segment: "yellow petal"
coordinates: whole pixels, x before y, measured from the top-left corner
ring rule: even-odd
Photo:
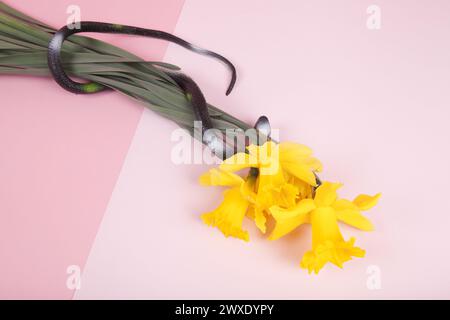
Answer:
[[[299,191],[298,187],[292,184],[287,183],[281,170],[277,174],[273,175],[259,175],[258,180],[257,194],[256,201],[258,205],[266,209],[267,209],[275,205],[288,208],[294,206],[296,203],[297,196]]]
[[[278,186],[284,184],[286,180],[285,179],[283,172],[279,167],[276,171],[274,167],[271,167],[274,169],[266,170],[259,170],[259,186],[263,187],[264,186],[270,185],[272,187]],[[268,167],[267,167],[263,169],[268,169]]]
[[[248,146],[247,148],[250,154],[251,155],[257,158],[258,166],[260,175],[277,175],[281,171],[280,168],[279,156],[278,145],[272,141],[266,141],[262,146],[252,145]]]
[[[301,267],[307,269],[309,274],[310,274],[314,271],[315,274],[319,274],[318,273],[324,266],[328,261],[328,257],[322,254],[323,255],[317,256],[312,250],[307,252],[303,255],[300,265]]]
[[[330,206],[336,201],[337,197],[337,192],[336,194],[337,189],[341,187],[343,185],[338,183],[324,182],[322,185],[317,188],[314,199],[318,207],[323,207]]]
[[[312,235],[313,239],[312,244],[312,250],[305,254],[301,262],[301,267],[309,269],[310,274],[313,270],[317,274],[323,266],[328,262],[332,263],[341,268],[343,267],[343,263],[349,260],[353,257],[360,257],[364,256],[365,251],[353,245],[355,241],[352,237],[349,241],[345,241],[339,229],[335,208],[327,206],[329,207],[321,207],[317,208],[311,212]]]
[[[253,207],[249,208],[248,216],[253,219],[257,227],[263,234],[266,233],[266,223],[267,219],[263,209],[252,206]]]
[[[361,214],[359,209],[353,202],[343,199],[339,199],[332,205],[335,210],[337,215],[338,220],[356,228],[360,229],[364,231],[372,231],[374,228],[372,223],[365,217]]]
[[[322,170],[322,165],[320,161],[312,156],[312,150],[306,146],[290,142],[284,142],[279,144],[279,154],[280,162],[283,167],[287,166],[288,163],[292,165],[296,164],[306,166],[307,171],[314,171],[318,172]],[[313,185],[315,185],[315,180],[312,180]]]
[[[245,181],[238,175],[233,173],[220,170],[216,169],[212,169],[200,176],[199,180],[200,184],[210,186],[236,186],[240,185]]]
[[[262,145],[261,146],[255,145],[250,145],[246,148],[249,152],[249,153],[256,157],[257,157],[260,162],[265,162],[265,160],[273,158],[279,158],[279,145],[272,141],[267,141]]]
[[[343,241],[335,242],[329,241],[322,243],[312,250],[305,253],[300,264],[301,268],[307,268],[310,274],[313,270],[317,274],[324,266],[328,262],[330,262],[341,268],[343,267],[343,263],[352,259],[352,257],[364,257],[365,253],[363,249],[354,246],[355,239],[353,237],[348,241]]]
[[[290,208],[295,206],[296,204],[296,200],[298,192],[299,194],[299,189],[297,186],[290,184],[286,183],[277,188],[276,192],[273,192],[274,196],[275,204],[286,208]]]
[[[302,163],[306,165],[310,168],[310,170],[317,172],[321,172],[323,168],[323,166],[321,162],[317,159],[312,157],[310,157],[302,160]]]
[[[316,178],[316,177],[310,167],[304,164],[297,162],[282,162],[281,165],[283,170],[284,170],[290,174],[303,181],[309,184],[310,185],[315,186],[317,185]]]
[[[242,197],[248,201],[248,202],[253,204],[256,203],[257,196],[256,191],[256,177],[251,175],[248,175],[244,182],[244,183],[241,184],[241,188],[240,189]]]
[[[315,207],[314,201],[311,199],[304,199],[297,204],[297,206],[292,209],[284,209],[280,207],[276,206],[270,208],[270,212],[276,221],[276,224],[268,239],[271,240],[275,240],[289,233],[299,226],[305,223],[309,223],[310,219],[309,214]]]
[[[241,170],[245,168],[256,167],[258,167],[258,163],[257,158],[252,155],[245,153],[236,153],[236,154],[230,157],[223,161],[219,168],[222,170],[230,172],[235,172]]]
[[[312,150],[308,147],[304,145],[296,143],[290,142],[281,142],[279,145],[280,158],[281,158],[287,161],[295,161],[299,158],[308,157],[312,155]]]
[[[319,207],[311,212],[312,238],[313,250],[317,246],[326,242],[330,241],[334,243],[344,240],[340,232],[336,214],[335,210],[331,207]],[[317,204],[316,200],[315,202],[316,206]]]
[[[242,229],[242,224],[248,208],[248,202],[241,196],[240,187],[235,187],[224,192],[224,200],[218,208],[211,212],[202,215],[202,219],[204,223],[210,226],[217,227],[226,237],[231,236],[241,239],[245,241],[249,241],[249,237],[248,232]]]
[[[381,193],[379,193],[374,196],[371,196],[363,194],[360,195],[353,200],[353,202],[359,209],[364,211],[369,209],[376,205],[381,195]]]
[[[287,173],[286,175],[286,179],[287,183],[294,185],[298,190],[297,198],[299,198],[296,200],[300,200],[308,198],[312,198],[312,195],[313,187],[309,184],[299,179],[292,175]]]

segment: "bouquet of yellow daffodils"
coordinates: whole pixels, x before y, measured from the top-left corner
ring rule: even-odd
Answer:
[[[373,225],[361,212],[369,209],[377,203],[380,194],[373,196],[361,194],[352,201],[338,198],[337,190],[342,186],[338,183],[321,182],[315,173],[322,171],[322,163],[312,156],[312,150],[304,145],[288,142],[277,143],[269,140],[262,145],[249,145],[246,152],[238,153],[228,158],[217,168],[212,169],[200,177],[200,184],[211,186],[225,186],[224,201],[213,211],[202,215],[203,221],[208,225],[217,227],[226,237],[230,236],[249,241],[248,232],[242,228],[244,217],[251,218],[262,233],[267,233],[267,220],[272,219],[276,222],[267,239],[272,240],[279,239],[303,224],[312,224],[312,249],[304,254],[300,266],[316,273],[329,261],[339,267],[353,257],[363,257],[366,253],[361,248],[354,246],[355,239],[344,240],[339,228],[338,221],[365,231],[373,231]],[[244,176],[237,174],[244,169],[247,170]]]
[[[363,257],[364,251],[354,245],[354,238],[345,241],[339,230],[338,220],[365,231],[373,230],[373,225],[360,213],[375,205],[380,195],[360,195],[353,200],[338,199],[337,190],[341,184],[320,181],[316,174],[322,170],[321,162],[312,156],[312,151],[304,145],[286,142],[278,143],[268,139],[262,145],[256,144],[236,148],[237,153],[227,157],[217,169],[213,169],[199,178],[203,185],[227,187],[222,204],[214,211],[201,215],[206,224],[216,227],[226,236],[231,236],[247,241],[250,235],[241,227],[245,217],[251,218],[262,233],[270,233],[269,240],[275,240],[289,233],[302,224],[308,223],[312,225],[312,250],[305,253],[301,262],[301,266],[317,273],[326,263],[330,262],[340,267],[353,257]],[[170,75],[179,68],[171,64],[145,61],[131,53],[102,41],[83,36],[73,35],[64,42],[61,51],[64,68],[69,75],[92,81],[135,99],[162,116],[173,121],[196,137],[192,95],[182,90]],[[55,34],[55,29],[11,7],[0,1],[0,75],[27,75],[51,77],[48,62],[48,46]],[[205,102],[203,108],[196,113],[205,116],[212,127],[222,133],[232,129],[244,131],[250,130],[252,126]],[[226,149],[216,144],[217,139],[210,134],[202,141],[219,154]],[[268,228],[270,218],[276,223],[273,228]],[[202,97],[197,90],[197,98]],[[245,176],[240,174],[245,169]],[[211,53],[215,58],[219,55]]]

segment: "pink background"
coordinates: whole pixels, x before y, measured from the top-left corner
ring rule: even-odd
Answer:
[[[167,30],[228,57],[238,66],[239,78],[235,91],[228,98],[223,95],[228,77],[224,67],[211,60],[196,56],[181,49],[163,42],[112,35],[101,37],[146,57],[175,63],[199,82],[210,102],[251,123],[261,114],[266,114],[281,132],[281,139],[297,141],[311,146],[326,166],[322,178],[346,183],[341,195],[351,197],[359,193],[384,193],[380,204],[367,214],[376,226],[376,232],[366,233],[343,227],[344,236],[355,236],[359,245],[367,250],[367,257],[347,263],[343,271],[329,265],[316,277],[297,267],[302,255],[310,247],[310,228],[306,226],[276,242],[267,242],[249,226],[252,241],[248,243],[225,238],[218,232],[202,224],[198,215],[215,207],[221,199],[221,190],[203,188],[197,184],[197,176],[207,169],[206,165],[175,165],[170,161],[171,135],[176,126],[118,94],[108,93],[86,97],[67,94],[50,80],[20,77],[0,77],[3,98],[0,111],[0,298],[7,298],[303,298],[450,298],[450,234],[449,170],[450,64],[450,3],[446,1],[376,1],[382,12],[382,29],[375,31],[366,29],[368,1],[185,1],[78,1],[84,19],[118,22]],[[65,24],[68,1],[18,1],[5,2],[57,26]],[[75,292],[66,287],[66,267],[78,264],[83,270],[81,289]],[[366,269],[373,264],[381,269],[381,290],[368,290]]]

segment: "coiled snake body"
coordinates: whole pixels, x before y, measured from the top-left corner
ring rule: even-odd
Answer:
[[[55,80],[61,87],[70,92],[77,94],[85,94],[98,93],[108,88],[103,85],[95,82],[81,83],[73,81],[64,71],[61,59],[61,50],[64,41],[73,34],[87,32],[120,34],[137,35],[170,41],[196,53],[217,59],[225,64],[231,72],[231,79],[225,95],[228,95],[232,90],[236,81],[236,69],[230,61],[221,55],[216,53],[196,46],[174,35],[163,31],[109,23],[87,21],[85,22],[80,22],[79,28],[69,28],[65,26],[57,31],[52,38],[48,47],[48,65],[52,75]],[[202,92],[196,83],[189,77],[181,73],[169,72],[167,74],[171,77],[184,93],[189,100],[192,106],[195,120],[200,121],[202,125],[202,141],[218,156],[224,158],[226,153],[228,152],[226,144],[214,135],[209,133],[207,129],[212,129],[213,125],[209,114],[206,100]],[[256,128],[262,132],[267,131],[270,135],[270,126],[267,118],[263,116],[257,122]]]
[[[80,94],[87,94],[100,92],[108,88],[95,82],[83,83],[74,82],[65,72],[61,60],[61,51],[63,43],[68,37],[76,33],[88,32],[136,35],[170,41],[196,53],[212,57],[221,61],[227,65],[231,72],[231,81],[226,92],[227,96],[232,90],[236,81],[236,70],[232,63],[224,57],[216,53],[196,46],[184,40],[169,33],[159,30],[147,29],[131,26],[107,23],[86,21],[88,22],[80,22],[80,27],[71,29],[66,26],[56,32],[50,42],[48,48],[48,65],[52,75],[55,80],[62,88],[73,93]],[[212,124],[209,115],[206,101],[201,91],[196,83],[186,75],[179,73],[170,72],[169,75],[185,93],[190,98],[196,120],[201,120],[204,130],[212,128]]]

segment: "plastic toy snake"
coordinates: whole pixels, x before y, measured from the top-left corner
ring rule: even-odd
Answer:
[[[187,49],[202,55],[209,56],[219,60],[227,65],[231,72],[231,79],[225,95],[230,94],[236,82],[236,69],[232,63],[226,58],[221,55],[194,45],[174,35],[160,30],[148,29],[131,26],[116,24],[87,21],[85,22],[80,22],[80,27],[71,29],[65,26],[57,31],[52,38],[48,47],[48,65],[52,75],[55,80],[61,87],[70,92],[77,94],[88,94],[101,92],[108,88],[101,84],[93,82],[81,83],[73,81],[64,71],[61,59],[61,50],[64,41],[73,34],[85,32],[106,33],[136,35],[166,40],[177,44]],[[192,105],[194,114],[196,120],[202,122],[202,140],[215,154],[222,157],[225,155],[227,146],[213,134],[208,134],[207,130],[214,128],[209,114],[206,100],[198,85],[189,77],[181,73],[169,72],[168,74],[176,83],[181,88]],[[270,134],[270,125],[267,118],[263,116],[259,118],[255,126],[256,129],[268,135]]]

